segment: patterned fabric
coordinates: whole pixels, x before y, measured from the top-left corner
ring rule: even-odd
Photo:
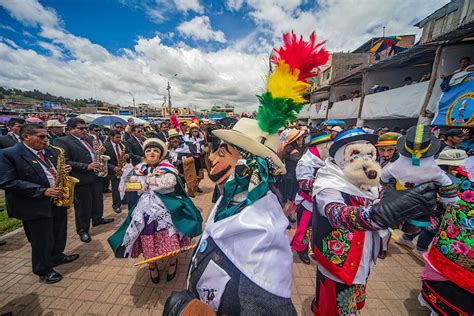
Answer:
[[[181,236],[177,233],[171,236],[169,236],[168,230],[161,230],[150,235],[141,235],[134,243],[132,252],[131,257],[136,259],[142,252],[144,258],[147,259],[162,255],[173,251],[178,250],[183,247],[190,245],[191,240],[185,236],[179,237]]]
[[[325,209],[325,213],[331,225],[336,228],[343,230],[356,231],[370,231],[377,230],[380,229],[372,224],[372,220],[370,218],[371,213],[369,208],[362,206],[348,206],[344,204],[340,203],[329,203]]]
[[[354,316],[364,307],[366,296],[366,289],[365,285],[348,285],[336,282],[326,277],[318,271],[317,274],[316,285],[317,283],[316,292],[316,297],[314,306],[312,307],[315,315],[320,316],[349,315]]]
[[[301,190],[305,190],[307,191],[312,190],[314,181],[314,179],[305,179],[303,180],[298,180],[299,187]]]
[[[439,186],[438,191],[438,193],[439,195],[442,200],[446,199],[455,198],[457,195],[457,185],[453,183],[451,185],[441,186]]]
[[[421,298],[420,301],[422,305],[427,307],[438,315],[448,316],[449,315],[457,315],[466,316],[474,314],[474,302],[472,298],[472,294],[451,282],[439,281],[430,281],[424,280],[422,284]]]

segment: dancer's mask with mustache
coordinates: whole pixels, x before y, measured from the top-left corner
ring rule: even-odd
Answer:
[[[376,147],[367,142],[362,141],[349,144],[340,148],[336,153],[334,159],[337,165],[342,169],[344,174],[351,183],[362,189],[367,189],[378,185],[382,171],[380,166],[376,161]]]
[[[209,157],[211,164],[211,168],[209,176],[212,181],[217,184],[221,184],[225,183],[234,170],[237,162],[241,157],[239,152],[236,148],[231,145],[227,143],[222,143],[216,151],[212,153]]]

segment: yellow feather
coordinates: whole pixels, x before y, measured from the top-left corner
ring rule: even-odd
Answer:
[[[300,72],[297,68],[292,72],[289,65],[283,61],[279,61],[277,66],[274,72],[269,76],[267,86],[267,90],[271,93],[274,98],[288,98],[293,99],[295,103],[305,103],[306,101],[302,96],[305,91],[310,87],[310,84],[297,80]]]

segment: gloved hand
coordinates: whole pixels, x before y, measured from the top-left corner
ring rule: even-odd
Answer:
[[[385,188],[385,190],[380,202],[372,206],[372,216],[375,221],[385,227],[389,227],[396,228],[398,224],[412,218],[430,214],[436,208],[436,195],[437,189],[435,183],[425,183],[403,191],[396,191],[394,183],[390,183]]]
[[[184,290],[180,292],[173,291],[171,295],[167,300],[164,307],[163,315],[170,316],[193,316],[197,315],[206,316],[215,316],[216,314],[212,307],[206,304],[195,298],[192,292],[188,290]]]

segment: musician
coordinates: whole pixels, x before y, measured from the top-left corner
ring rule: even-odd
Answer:
[[[10,147],[21,141],[20,136],[20,131],[23,126],[26,122],[24,119],[20,118],[11,118],[7,123],[7,128],[9,131],[7,135],[1,136],[0,137],[0,149],[2,149]]]
[[[143,147],[144,138],[142,135],[143,129],[141,126],[133,125],[131,128],[131,133],[132,135],[126,142],[127,149],[131,158],[132,163],[134,166],[141,162],[144,156]]]
[[[157,134],[156,137],[163,141],[165,143],[169,142],[168,141],[168,136],[169,126],[167,122],[161,122],[160,125],[160,130]]]
[[[64,255],[67,235],[67,208],[55,206],[51,198],[59,197],[61,192],[59,188],[55,188],[57,169],[58,151],[48,145],[48,133],[42,125],[31,123],[23,126],[20,133],[23,142],[13,146],[0,152],[0,188],[5,190],[8,216],[22,220],[26,236],[32,247],[32,267],[33,273],[39,276],[40,281],[49,284],[59,282],[63,277],[53,269],[57,265],[69,263],[79,258],[78,254]],[[71,170],[71,166],[65,165],[63,170],[66,174]]]
[[[94,172],[100,168],[100,163],[95,161],[95,155],[93,145],[86,138],[86,128],[84,120],[77,118],[71,118],[66,122],[70,135],[57,139],[57,145],[65,150],[66,162],[72,166],[72,176],[77,178],[81,181],[76,185],[74,202],[76,231],[79,236],[81,241],[86,243],[91,241],[89,233],[91,219],[92,221],[92,226],[96,226],[109,223],[114,219],[103,219],[103,205],[102,178],[98,177]]]
[[[132,137],[133,133],[132,129],[135,125],[134,119],[135,118],[131,117],[127,119],[127,124],[125,127],[124,132],[124,140],[126,141],[130,138]]]
[[[193,122],[190,126],[189,134],[184,137],[184,141],[188,146],[193,156],[194,160],[195,167],[198,180],[198,184],[203,179],[204,155],[204,151],[206,143],[201,134],[198,125]],[[203,191],[197,186],[197,192],[202,193]]]
[[[51,120],[47,120],[46,125],[49,137],[49,143],[54,146],[57,138],[65,136],[64,129],[65,125],[60,122],[59,120],[55,119]]]
[[[111,158],[108,162],[108,178],[112,185],[112,207],[115,213],[121,213],[121,205],[122,199],[120,198],[120,194],[118,190],[120,181],[120,178],[117,178],[117,174],[120,170],[119,165],[121,159],[127,161],[129,158],[126,152],[126,146],[121,141],[121,133],[115,130],[111,130],[109,134],[109,139],[105,143],[105,154]]]
[[[105,152],[105,148],[104,145],[106,138],[106,137],[101,134],[101,128],[99,125],[95,124],[90,124],[88,128],[89,130],[89,134],[87,137],[88,142],[94,144],[94,140],[99,147],[100,148],[102,148],[102,152]],[[105,193],[111,193],[110,186],[110,182],[108,178],[101,178],[103,186],[102,187],[102,192]]]

